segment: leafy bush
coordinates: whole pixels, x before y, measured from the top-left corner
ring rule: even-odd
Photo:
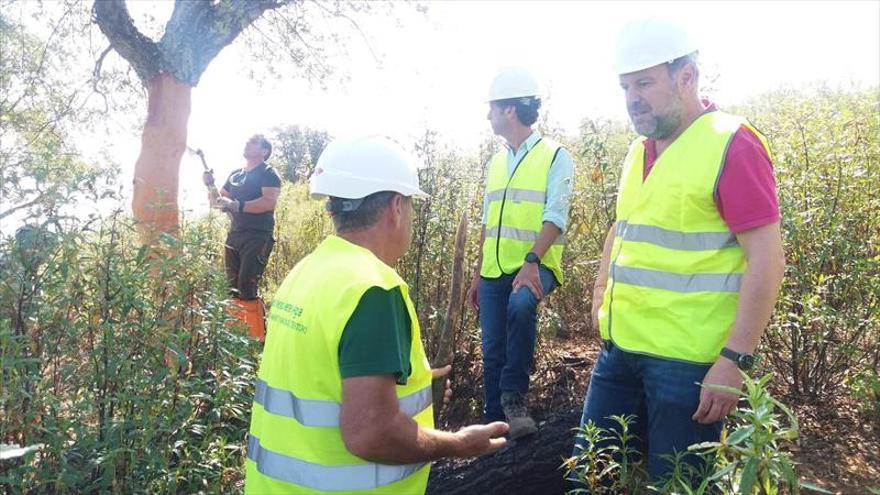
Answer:
[[[769,358],[765,360],[785,382],[791,393],[809,397],[821,397],[836,390],[843,380],[872,367],[875,377],[880,356],[880,197],[874,192],[880,180],[880,92],[875,88],[865,91],[834,91],[820,87],[810,91],[781,90],[764,95],[738,110],[749,116],[770,140],[778,184],[787,266],[782,293],[762,348]]]
[[[0,427],[2,443],[41,447],[23,457],[6,461],[0,473],[0,485],[6,492],[71,493],[110,492],[117,493],[227,491],[240,481],[255,365],[256,346],[239,329],[227,328],[223,276],[217,261],[217,250],[199,227],[185,229],[180,240],[165,238],[161,253],[138,247],[132,223],[116,214],[91,229],[65,232],[49,252],[39,253],[40,265],[26,267],[15,245],[4,246],[7,262],[0,294],[3,317],[0,321],[0,369],[2,376]]]

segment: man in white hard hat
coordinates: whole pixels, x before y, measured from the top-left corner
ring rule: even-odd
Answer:
[[[536,339],[537,306],[563,279],[562,264],[563,236],[568,220],[572,173],[572,158],[564,148],[533,129],[542,103],[536,79],[524,68],[512,67],[501,70],[490,85],[488,118],[494,133],[504,139],[506,146],[489,160],[483,210],[482,249],[468,295],[469,302],[479,313],[482,336],[484,390],[484,415],[487,422],[507,419],[510,425],[510,437],[514,439],[534,433],[537,427],[528,410],[527,395]]]
[[[450,367],[431,371],[422,346],[418,321],[406,284],[393,268],[412,242],[413,197],[426,196],[420,189],[414,160],[392,141],[381,136],[333,142],[320,156],[310,185],[313,198],[325,198],[336,231],[293,268],[276,293],[271,309],[263,357],[259,370],[248,441],[245,493],[326,493],[416,494],[425,492],[431,460],[446,456],[469,457],[493,451],[505,445],[506,423],[471,426],[454,433],[433,430],[432,379],[449,373]]]
[[[616,67],[630,117],[640,137],[632,143],[622,168],[615,222],[609,230],[594,291],[592,319],[604,342],[587,391],[582,424],[590,421],[607,428],[616,427],[608,416],[635,414],[635,433],[643,440],[649,474],[654,481],[668,475],[670,466],[663,456],[686,451],[689,445],[719,439],[722,419],[737,405],[737,395],[697,384],[742,387],[741,371],[748,371],[755,361],[753,354],[774,307],[784,270],[779,211],[769,149],[763,136],[744,118],[724,113],[698,95],[697,46],[682,27],[668,21],[649,18],[626,25],[617,44]]]

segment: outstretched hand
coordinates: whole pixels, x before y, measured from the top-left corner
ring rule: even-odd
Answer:
[[[509,425],[504,422],[495,422],[485,425],[472,425],[461,429],[456,434],[460,442],[456,457],[468,457],[477,456],[492,452],[502,448],[506,445],[507,439],[503,437],[509,431]]]

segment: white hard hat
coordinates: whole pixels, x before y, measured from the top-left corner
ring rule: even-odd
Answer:
[[[488,97],[488,101],[493,101],[513,98],[528,97],[536,97],[540,96],[539,86],[537,81],[529,71],[521,67],[507,67],[500,70],[491,83]]]
[[[348,199],[359,199],[380,191],[394,191],[406,196],[426,197],[428,195],[419,188],[417,161],[398,144],[389,138],[382,136],[369,136],[352,139],[335,140],[326,147],[318,159],[315,171],[310,179],[310,191],[312,199],[318,199],[329,196]]]
[[[698,50],[697,44],[683,27],[669,20],[654,18],[648,18],[631,21],[622,29],[618,38],[614,59],[615,71],[619,74],[626,74],[669,62]]]

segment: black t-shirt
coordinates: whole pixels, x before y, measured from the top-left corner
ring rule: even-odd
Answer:
[[[232,198],[239,201],[250,201],[262,197],[262,187],[281,187],[281,178],[275,169],[265,163],[261,164],[249,171],[242,169],[232,172],[222,188],[230,193]],[[261,213],[234,212],[233,216],[231,232],[258,231],[270,233],[274,231],[274,211]]]

